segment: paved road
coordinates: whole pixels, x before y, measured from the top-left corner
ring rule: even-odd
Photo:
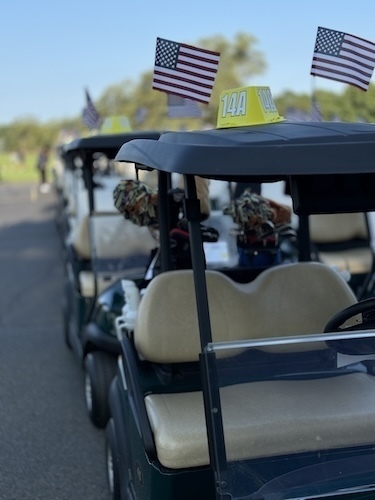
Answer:
[[[109,500],[109,495],[105,476],[103,431],[94,428],[86,415],[83,399],[83,375],[77,360],[65,346],[63,339],[61,308],[63,270],[58,236],[54,221],[55,213],[55,193],[39,194],[35,185],[0,185],[0,416],[0,500]]]

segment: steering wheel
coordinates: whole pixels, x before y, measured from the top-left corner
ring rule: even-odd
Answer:
[[[325,326],[324,332],[327,333],[345,331],[343,332],[370,329],[375,329],[375,297],[373,297],[356,303],[344,309],[332,317]],[[327,344],[342,353],[349,354],[364,354],[375,353],[375,338],[364,338],[358,337],[358,338],[327,341]],[[342,328],[342,325],[351,318],[362,313],[362,321],[354,325]]]
[[[346,308],[339,312],[330,319],[326,325],[324,331],[325,333],[345,330],[346,331],[369,328],[373,328],[368,324],[374,320],[375,325],[375,297],[374,297],[356,303]],[[340,328],[345,322],[354,316],[358,315],[363,314],[363,321],[355,325],[345,328]]]

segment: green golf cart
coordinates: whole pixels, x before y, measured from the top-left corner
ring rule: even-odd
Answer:
[[[309,218],[315,214],[370,212],[375,209],[375,125],[354,123],[293,123],[277,120],[271,123],[200,131],[164,133],[158,140],[142,139],[126,142],[117,154],[116,161],[134,162],[139,166],[158,170],[160,179],[176,172],[185,178],[185,213],[188,218],[192,269],[172,270],[166,252],[161,271],[145,288],[138,303],[134,324],[122,330],[121,347],[117,373],[111,385],[109,401],[111,417],[106,427],[106,463],[112,500],[189,500],[193,499],[248,500],[336,499],[355,500],[375,498],[375,299],[359,301],[339,272],[323,262],[312,262]],[[196,174],[204,178],[236,182],[287,182],[290,187],[294,213],[299,217],[299,261],[270,267],[251,279],[235,280],[232,275],[206,268],[200,225],[200,213],[194,180]],[[169,236],[160,224],[160,246]]]
[[[113,205],[113,191],[125,172],[113,165],[113,160],[120,147],[127,141],[139,138],[157,139],[161,134],[157,130],[117,134],[99,135],[77,139],[65,145],[61,153],[71,178],[71,190],[65,194],[68,199],[66,219],[68,230],[63,236],[66,269],[63,305],[64,337],[67,345],[77,356],[84,369],[85,401],[89,417],[96,426],[104,427],[108,418],[107,392],[117,366],[117,357],[120,351],[113,319],[120,314],[123,303],[123,293],[120,280],[125,276],[136,281],[143,279],[152,250],[159,245],[148,229],[136,226],[122,217]],[[135,173],[133,164],[127,167],[128,176]],[[100,164],[106,167],[100,170]]]

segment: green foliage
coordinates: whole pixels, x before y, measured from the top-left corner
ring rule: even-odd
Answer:
[[[324,91],[319,90],[315,92],[315,97],[321,111],[323,121],[332,121],[337,119],[341,121],[352,122],[361,121],[371,123],[375,123],[375,85],[370,84],[368,91],[363,91],[349,85],[341,94]],[[311,96],[306,94],[298,95],[290,91],[274,99],[280,115],[284,115],[289,106],[305,112],[311,111]]]
[[[128,80],[118,85],[113,85],[109,87],[104,91],[97,104],[97,108],[100,113],[106,116],[115,115],[121,115],[123,114],[121,110],[126,110],[131,102],[131,96],[134,91],[134,84]]]
[[[37,144],[41,142],[42,138],[42,129],[40,125],[35,121],[29,121],[17,121],[12,124],[12,126],[5,130],[4,136],[5,142],[5,148],[9,151],[20,151],[26,148],[35,148]]]

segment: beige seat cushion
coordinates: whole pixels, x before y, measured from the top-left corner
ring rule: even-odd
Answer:
[[[203,218],[207,218],[210,214],[210,203],[209,190],[210,180],[197,176],[194,177],[196,187],[197,197],[200,203],[200,210]],[[178,177],[178,181],[177,185],[180,189],[184,189],[184,185],[183,176],[179,175]]]
[[[129,257],[142,255],[147,259],[151,251],[157,244],[147,227],[138,227],[129,221],[124,219],[120,214],[93,214],[89,219],[89,216],[83,217],[77,225],[71,237],[71,242],[76,252],[81,259],[90,259],[94,258],[100,261],[100,259],[116,259],[120,260]],[[80,287],[81,295],[86,298],[95,296],[95,276],[93,271],[80,271],[78,276]],[[120,277],[121,273],[108,270],[108,272],[96,274],[98,295],[105,290],[110,284]],[[93,237],[95,245],[95,253],[90,243],[90,228],[93,232]]]
[[[365,213],[349,213],[345,214],[321,214],[309,216],[310,233],[311,241],[317,244],[340,243],[354,239],[363,239],[364,248],[354,248],[345,250],[319,251],[318,256],[319,260],[327,265],[336,267],[339,271],[348,271],[352,274],[366,274],[370,272],[373,266],[374,256],[369,240],[370,240],[366,217]]]
[[[368,248],[356,248],[348,250],[329,252],[319,252],[319,260],[327,265],[336,267],[340,271],[348,271],[352,274],[367,274],[372,270],[373,262],[373,253],[370,247]]]
[[[246,284],[236,283],[226,276],[216,271],[206,271],[209,304],[213,339],[217,341],[255,339],[303,334],[321,333],[329,319],[339,311],[356,302],[353,292],[336,271],[321,263],[309,262],[277,266],[264,271],[253,282]],[[165,363],[197,361],[200,350],[200,345],[193,278],[191,269],[164,273],[154,278],[148,286],[138,309],[134,334],[135,344],[142,357],[151,361]],[[303,350],[312,348],[302,344],[298,346],[277,347],[273,350]]]
[[[79,283],[81,296],[87,298],[91,298],[95,297],[95,276],[94,272],[90,271],[79,271]],[[97,294],[99,295],[115,281],[120,277],[116,273],[109,275],[97,275]]]
[[[239,460],[371,444],[375,442],[375,377],[362,373],[353,374],[316,380],[254,382],[221,388],[221,397],[227,454],[229,460]],[[158,458],[164,466],[175,469],[209,464],[207,437],[202,393],[194,392],[186,394],[155,394],[146,396],[145,401],[148,415],[154,435]]]
[[[317,243],[331,243],[347,241],[356,238],[362,238],[365,240],[369,240],[369,234],[366,221],[366,217],[364,213],[348,213],[344,214],[317,214],[309,216],[310,236],[312,242]]]
[[[77,254],[81,259],[91,259],[91,252],[89,230],[89,216],[87,215],[76,221],[74,228],[70,237],[70,242]]]
[[[322,380],[253,382],[221,388],[221,394],[225,434],[229,459],[233,460],[285,454],[363,444],[375,440],[375,416],[374,379],[364,374],[356,374]],[[340,310],[357,302],[353,292],[337,272],[322,263],[310,262],[277,266],[264,271],[251,283],[239,284],[217,271],[206,271],[207,289],[213,338],[217,341],[256,339],[306,334],[321,333],[327,321]],[[151,281],[139,305],[134,333],[134,341],[140,356],[150,361],[171,363],[198,360],[200,345],[192,270],[165,272]],[[146,408],[153,433],[158,457],[165,467],[180,468],[200,466],[208,463],[207,441],[202,392],[169,394],[150,394],[145,397]],[[285,351],[311,350],[311,344],[283,346]],[[325,342],[318,346],[326,349]],[[280,346],[274,346],[274,350],[280,350]]]
[[[149,254],[152,249],[156,247],[156,242],[147,227],[140,227],[125,219],[122,215],[118,214],[97,213],[90,216],[83,217],[77,224],[71,238],[71,243],[78,255],[83,259],[91,259],[94,255],[92,255],[92,245],[90,245],[90,236],[93,240],[95,247],[95,257],[99,259],[112,258],[123,258],[128,255],[139,252]]]

